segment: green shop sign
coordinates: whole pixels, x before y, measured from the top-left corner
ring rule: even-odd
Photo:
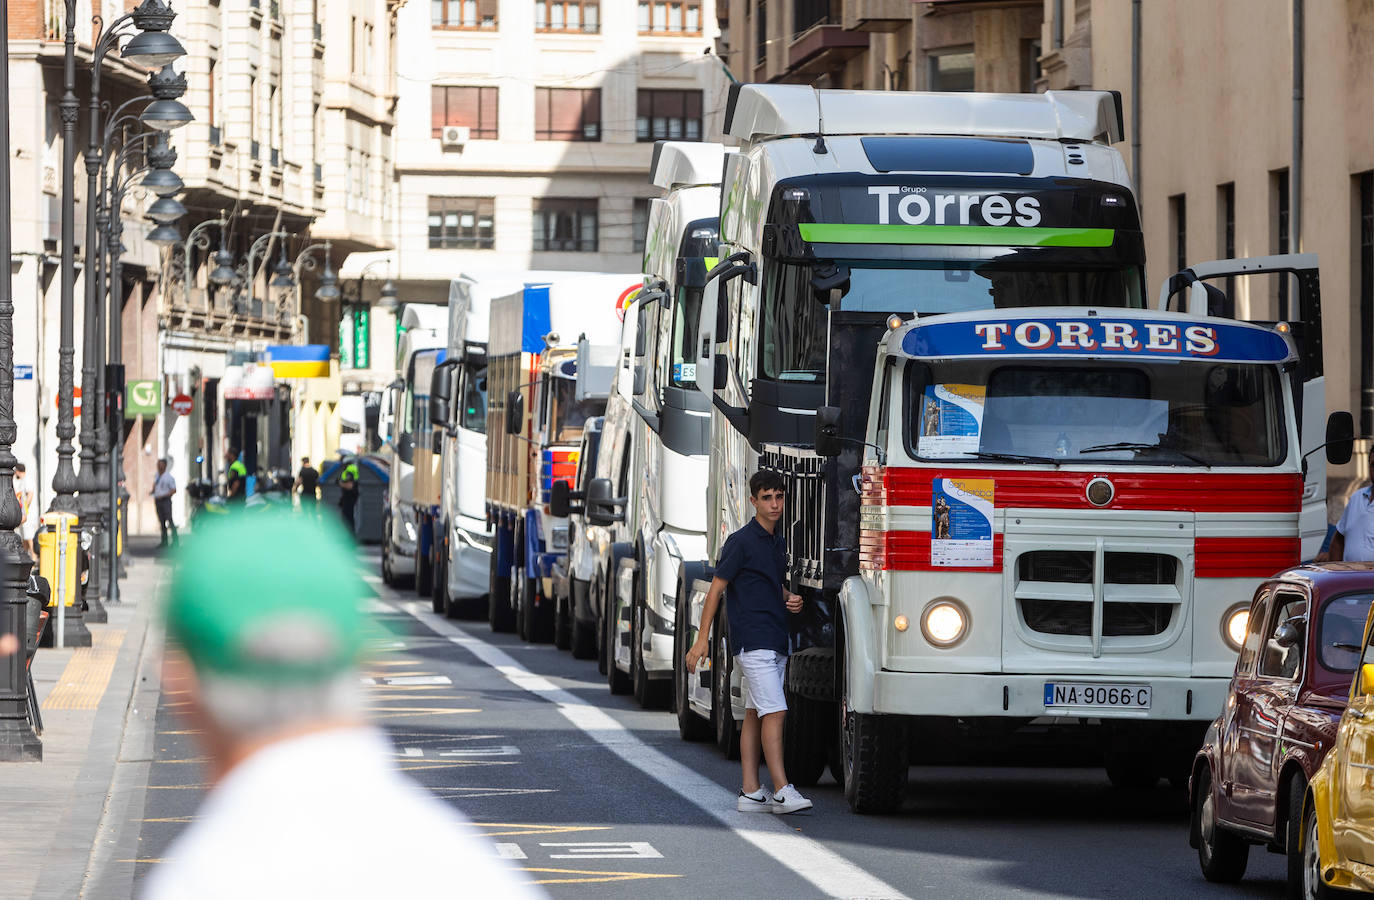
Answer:
[[[134,418],[140,415],[157,416],[162,412],[161,382],[156,380],[136,380],[126,382],[124,412],[125,418]]]

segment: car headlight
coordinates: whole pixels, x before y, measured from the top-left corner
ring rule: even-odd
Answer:
[[[1244,644],[1248,627],[1248,623],[1250,608],[1249,603],[1235,605],[1228,609],[1222,618],[1221,625],[1222,635],[1225,642],[1230,648],[1238,652]]]
[[[417,532],[413,522],[407,519],[403,522],[407,540],[412,541],[416,540],[417,536]]]
[[[552,546],[555,551],[567,551],[569,543],[569,535],[567,526],[557,526],[552,529],[551,536],[551,540]]]
[[[921,627],[923,636],[932,645],[939,648],[950,648],[961,642],[968,633],[970,618],[967,608],[958,600],[951,597],[940,597],[930,602],[921,614]]]

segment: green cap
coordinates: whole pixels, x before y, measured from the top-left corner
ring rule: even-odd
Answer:
[[[357,663],[369,625],[360,605],[371,592],[359,574],[353,543],[332,519],[321,521],[272,510],[254,509],[217,517],[202,517],[177,558],[166,610],[168,634],[181,645],[198,671],[234,677],[293,682],[324,679]]]

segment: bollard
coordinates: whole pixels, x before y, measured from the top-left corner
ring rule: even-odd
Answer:
[[[71,530],[79,518],[72,513],[48,512],[40,518],[45,530],[39,534],[40,575],[47,580],[52,589],[51,607],[54,625],[48,632],[55,647],[91,647],[91,635],[85,624],[78,598],[80,593],[77,564],[80,550],[77,537]]]

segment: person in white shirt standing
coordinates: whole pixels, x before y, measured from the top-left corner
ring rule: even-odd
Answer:
[[[268,510],[248,515],[236,512],[206,520],[180,551],[165,608],[169,655],[164,683],[184,684],[180,708],[203,750],[210,790],[198,811],[149,875],[141,900],[363,900],[460,897],[534,900],[546,896],[531,880],[499,859],[494,845],[457,812],[404,775],[397,767],[397,751],[386,734],[366,719],[360,667],[366,639],[386,634],[361,608],[370,594],[342,528],[332,519],[307,527],[286,511]]]
[[[157,461],[157,472],[152,491],[161,532],[161,541],[158,547],[166,547],[168,543],[168,532],[170,528],[172,546],[178,546],[177,526],[173,520],[172,505],[172,496],[177,492],[177,486],[174,478],[168,470],[168,462],[166,458],[162,458]]]
[[[1355,492],[1350,498],[1333,535],[1329,550],[1325,556],[1319,555],[1316,561],[1374,561],[1374,481]],[[1374,447],[1368,457],[1369,472],[1374,480]]]

